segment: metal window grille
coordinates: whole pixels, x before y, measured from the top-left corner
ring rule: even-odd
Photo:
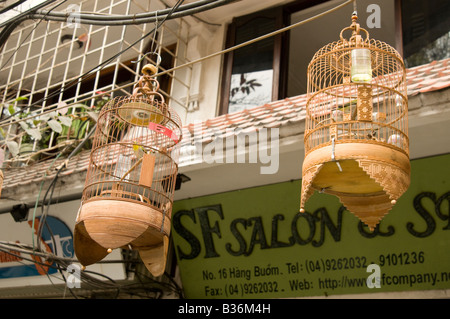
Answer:
[[[139,41],[139,39],[155,27],[156,23],[119,26],[77,25],[76,17],[65,22],[27,20],[14,30],[4,45],[0,54],[0,108],[1,116],[0,125],[3,140],[16,142],[20,153],[16,155],[6,148],[5,165],[30,164],[35,160],[47,158],[62,150],[58,140],[58,134],[52,131],[40,140],[32,139],[32,149],[26,153],[20,151],[25,136],[23,126],[39,129],[42,133],[49,132],[48,123],[40,120],[58,112],[73,115],[79,110],[82,103],[86,111],[93,111],[107,99],[131,93],[134,84],[139,78],[139,70],[147,63],[158,63],[157,55],[146,54],[154,49],[163,60],[159,67],[160,71],[188,62],[186,56],[190,25],[185,18],[168,20],[159,28],[157,33]],[[58,11],[124,15],[161,10],[168,7],[163,0],[85,0],[65,2],[57,7]],[[170,106],[176,108],[187,108],[187,98],[185,102],[171,94],[174,85],[189,94],[191,73],[189,68],[167,73],[165,81],[158,80],[166,85],[161,87],[161,92]],[[84,138],[94,123],[92,119],[86,122],[77,138]],[[129,46],[128,50],[116,58],[110,58]],[[55,4],[42,9],[50,10]],[[16,115],[11,117],[12,106]]]

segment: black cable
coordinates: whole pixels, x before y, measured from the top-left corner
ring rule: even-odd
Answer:
[[[151,12],[138,13],[130,15],[100,15],[93,13],[85,14],[81,12],[76,14],[76,18],[89,20],[108,21],[113,21],[132,20],[155,17],[163,17],[171,12],[172,8],[168,8],[160,10]],[[231,2],[236,0],[199,0],[192,3],[184,4],[179,6],[178,12],[182,12],[187,10],[198,9],[199,6],[202,12],[203,11],[202,6],[208,5],[214,2]],[[67,21],[69,14],[64,12],[51,12],[44,10],[39,10],[32,16],[39,15],[45,15],[50,18],[56,17],[63,18]]]
[[[81,282],[94,288],[105,290],[114,289],[116,292],[115,298],[118,298],[120,294],[126,294],[149,298],[148,292],[156,294],[156,298],[161,298],[162,294],[166,291],[175,293],[177,297],[183,299],[183,291],[169,275],[165,271],[164,276],[168,277],[172,284],[158,281],[151,277],[135,270],[139,282],[133,282],[120,284],[110,277],[97,272],[84,270],[80,274],[80,278]],[[63,278],[67,285],[67,281],[62,271],[67,271],[72,262],[47,252],[40,252],[39,256],[53,263],[50,264],[23,256],[23,254],[27,254],[32,255],[37,253],[32,247],[26,247],[23,245],[15,243],[0,243],[0,251],[1,251],[23,261],[19,261],[27,266],[32,266],[23,262],[28,261],[38,265],[58,270]],[[75,293],[77,289],[73,290],[68,287],[74,298],[80,297]],[[142,276],[151,279],[148,281],[142,281],[138,276]],[[102,281],[96,277],[106,278],[108,282]],[[144,296],[137,290],[142,290],[145,294]],[[49,278],[50,274],[46,273]],[[17,253],[12,252],[15,250]],[[50,280],[52,284],[55,284]]]
[[[15,29],[18,26],[24,21],[27,19],[24,16],[23,18],[19,18],[6,25],[4,29],[0,32],[0,50],[1,50],[11,34]]]
[[[96,19],[98,17],[94,16],[90,17],[90,19],[77,19],[77,23],[84,24],[106,26],[117,26],[132,25],[136,25],[155,22],[161,18],[165,18],[167,15],[158,16],[145,18],[134,18],[118,20],[105,21]],[[186,10],[181,12],[177,12],[172,15],[172,19],[180,18],[207,10],[227,4],[233,0],[218,0],[215,2],[204,6],[202,10]],[[60,17],[44,16],[40,14],[34,14],[29,17],[39,19],[43,18],[44,20],[60,22],[64,22],[68,19],[65,17]]]
[[[53,197],[53,193],[56,186],[57,181],[59,174],[67,167],[63,164],[57,171],[50,184],[46,192],[42,201],[41,210],[41,217],[39,225],[37,232],[37,237],[40,238],[43,229],[43,225],[46,224],[46,216],[48,216],[48,211]],[[83,140],[82,142],[78,144],[76,148],[71,152],[65,161],[67,161],[78,152],[91,137],[94,133],[96,129],[96,125],[95,124],[88,134]],[[50,197],[47,203],[47,196],[50,191]],[[40,249],[40,241],[38,241],[38,249]],[[44,212],[44,206],[47,206],[46,210]]]
[[[0,24],[0,28],[4,27],[0,33],[0,49],[1,51],[5,43],[11,34],[15,29],[17,27],[23,22],[29,18],[30,13],[32,13],[43,7],[49,5],[57,0],[48,0],[34,7],[27,11],[23,12],[19,14],[13,18]],[[57,5],[49,11],[50,13]],[[19,45],[15,52],[17,51],[20,46]],[[61,4],[65,2],[64,0]],[[10,57],[8,61],[12,58]]]
[[[27,15],[25,15],[15,19],[9,24],[7,26],[0,34],[0,51],[6,41],[14,30],[19,25],[24,21],[28,19]],[[3,65],[1,69],[6,65],[17,52],[22,45],[39,25],[43,20],[44,19],[40,19],[33,28],[27,35],[24,39],[21,44],[17,46],[17,47],[8,59]],[[64,0],[50,9],[47,13],[50,13],[55,9],[64,3],[68,0]],[[56,1],[54,0],[50,1],[48,1],[48,5],[49,4]]]

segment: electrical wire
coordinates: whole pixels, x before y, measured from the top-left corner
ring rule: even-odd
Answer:
[[[84,287],[93,291],[97,290],[104,291],[111,291],[115,292],[114,298],[119,297],[119,294],[124,294],[149,298],[148,292],[155,294],[154,298],[159,298],[164,292],[171,293],[175,293],[178,298],[184,298],[183,291],[167,272],[164,273],[164,278],[168,278],[169,282],[158,281],[144,273],[136,270],[134,272],[137,278],[138,282],[133,282],[119,283],[110,277],[100,273],[88,270],[80,271],[80,277],[81,283],[85,285]],[[53,277],[66,283],[65,288],[68,288],[74,298],[83,297],[74,289],[67,287],[67,281],[63,273],[68,271],[71,264],[78,261],[73,259],[61,257],[49,252],[43,251],[37,251],[29,245],[19,243],[0,241],[0,252],[10,255],[15,261],[30,267],[34,264],[56,270],[60,272],[61,279],[47,272],[48,278]],[[137,258],[133,260],[121,260],[112,262],[132,263],[141,264]],[[27,257],[25,255],[42,257],[46,262],[39,261],[35,258]],[[141,295],[140,291],[144,292],[146,295]],[[144,277],[146,281],[142,280]],[[50,282],[55,285],[53,281]],[[98,279],[103,278],[104,280]]]
[[[95,132],[96,126],[95,124],[88,134],[77,146],[68,156],[64,163],[58,168],[55,175],[50,183],[46,192],[43,199],[41,207],[41,217],[37,233],[39,239],[42,235],[43,227],[46,222],[46,216],[48,216],[49,207],[50,207],[53,195],[54,190],[60,173],[67,167],[66,165],[71,158],[73,156],[78,153],[78,152],[91,137]],[[39,250],[41,249],[40,244],[39,240],[37,245]],[[55,160],[60,156],[64,152],[60,152]],[[47,200],[47,196],[50,194],[48,201]],[[33,224],[35,217],[33,214]]]
[[[30,14],[56,1],[57,0],[49,0],[45,1],[36,5],[28,10],[20,13],[12,19],[13,21],[15,20],[19,20],[22,22],[27,19]],[[11,23],[11,20],[6,21],[1,23],[0,24],[0,28],[1,28]]]
[[[8,11],[13,9],[14,8],[27,1],[28,0],[20,0],[13,3],[9,5],[10,6],[5,7],[0,10],[0,14],[2,14]]]
[[[343,7],[355,1],[356,0],[348,0],[328,10],[311,17],[298,22],[277,30],[261,36],[231,47],[206,56],[166,70],[158,73],[154,76],[160,76],[192,65],[214,57],[228,53],[262,40],[271,37],[275,36],[307,23],[322,17],[342,8]]]
[[[171,12],[165,9],[149,13],[140,13],[133,15],[109,15],[87,14],[77,13],[74,17],[78,23],[82,24],[115,26],[132,25],[150,23],[155,22],[158,17],[163,19]],[[193,15],[200,12],[208,10],[231,3],[237,0],[202,0],[182,6],[177,11],[170,15],[172,19]],[[68,17],[67,13],[54,13],[43,11],[39,11],[30,15],[29,18],[35,19],[35,18],[53,21],[65,22]]]
[[[161,17],[171,12],[171,9],[168,5],[168,8],[152,12],[138,13],[131,15],[119,15],[99,14],[95,13],[85,14],[81,12],[77,13],[76,17],[87,19],[94,19],[110,21],[113,20],[128,20],[145,18],[158,16]],[[196,8],[198,9],[200,7],[215,2],[220,0],[199,0],[191,3],[184,4],[179,7],[179,12]],[[49,17],[62,17],[67,19],[68,14],[60,12],[49,12],[45,10],[41,10],[36,12],[36,14],[48,14]],[[229,0],[227,2],[237,1],[235,0]]]
[[[28,19],[28,17],[31,13],[56,1],[57,0],[48,0],[39,4],[27,11],[23,12],[19,14],[13,18],[0,24],[0,28],[4,27],[0,33],[0,50],[2,49],[5,43],[11,34],[15,29],[17,27],[23,22]],[[55,9],[58,5],[48,11],[50,12]],[[64,0],[61,4],[67,1],[68,0]]]

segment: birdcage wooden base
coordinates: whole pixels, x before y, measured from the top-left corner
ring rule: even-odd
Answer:
[[[129,201],[105,199],[99,200],[92,200],[82,205],[78,219],[78,223],[83,223],[84,227],[91,238],[103,247],[113,249],[130,244],[133,241],[138,241],[138,245],[142,245],[141,243],[148,245],[156,245],[161,241],[162,235],[170,235],[170,216],[166,216],[161,212],[148,206]]]
[[[83,223],[80,223],[75,226],[74,231],[74,251],[77,258],[80,263],[85,266],[93,264],[101,260],[109,254],[106,248],[101,246],[91,238],[84,227]]]
[[[347,209],[358,217],[372,229],[378,224],[381,219],[392,207],[394,202],[409,188],[410,178],[410,166],[409,157],[402,151],[390,146],[373,143],[344,143],[335,145],[334,154],[332,145],[325,146],[314,150],[306,155],[303,165],[301,208],[302,210],[307,200],[316,190],[337,196]]]
[[[382,192],[377,194],[372,194],[369,196],[365,195],[359,196],[337,195],[340,201],[346,208],[349,211],[356,216],[368,226],[372,232],[385,215],[392,209],[393,205],[389,197],[385,192]]]
[[[161,275],[164,273],[166,266],[167,255],[169,243],[169,236],[164,235],[160,244],[153,246],[146,246],[138,248],[139,254],[144,264],[151,274],[156,277]]]
[[[103,199],[104,200],[92,200],[83,204],[80,210],[75,229],[74,236],[75,252],[80,263],[86,266],[98,262],[108,254],[108,249],[123,248],[129,248],[138,250],[142,260],[149,271],[155,276],[159,276],[164,272],[168,246],[168,237],[170,233],[170,216],[165,216],[160,211],[141,204],[127,201]]]

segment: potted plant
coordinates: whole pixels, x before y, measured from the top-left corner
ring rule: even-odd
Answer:
[[[86,108],[88,107],[83,104],[75,104],[67,110],[66,116],[68,116],[72,119],[70,125],[63,125],[60,133],[57,139],[58,149],[64,153],[70,153],[76,146],[76,141],[80,138],[84,136],[87,118],[86,113]]]
[[[40,114],[36,111],[30,112],[18,106],[15,107],[14,104],[9,104],[6,113],[10,116],[19,124],[17,134],[20,138],[20,143],[13,139],[4,141],[6,146],[13,157],[19,156],[19,160],[24,157],[33,161],[37,160],[39,156],[33,156],[29,157],[29,154],[43,148],[49,148],[48,144],[50,140],[51,134],[55,135],[61,133],[63,125],[67,125],[70,126],[72,119],[57,111],[53,111]],[[14,100],[16,102],[27,99],[22,97]],[[5,139],[6,135],[2,129],[0,132]]]
[[[59,149],[65,153],[71,152],[77,145],[79,141],[84,138],[88,129],[94,125],[97,119],[97,114],[101,108],[105,103],[103,97],[100,102],[104,102],[97,104],[97,98],[94,102],[94,106],[91,108],[83,104],[76,104],[71,106],[67,111],[67,116],[70,116],[72,118],[71,125],[63,125],[62,130],[58,137],[58,141]],[[89,148],[92,146],[87,142],[85,148]]]

